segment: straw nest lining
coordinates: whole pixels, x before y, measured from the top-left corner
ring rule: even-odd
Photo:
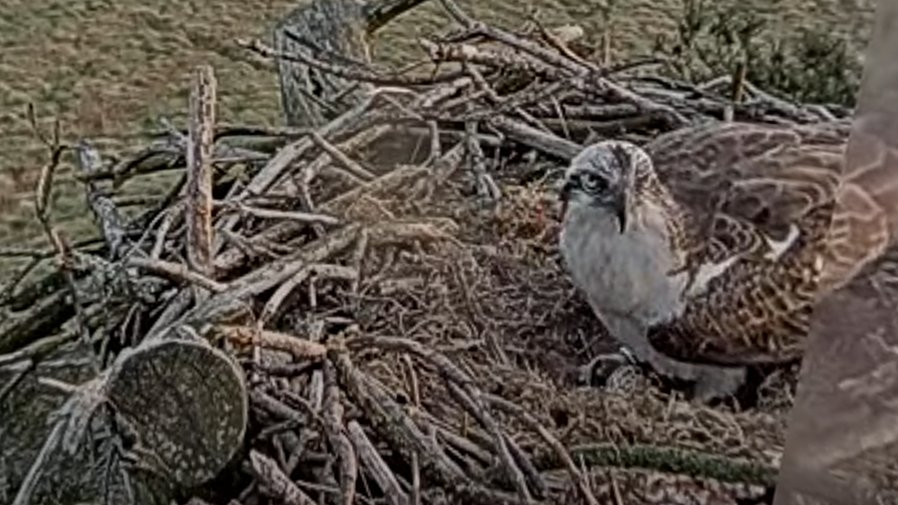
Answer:
[[[564,276],[555,249],[557,226],[552,178],[579,146],[598,135],[619,134],[640,142],[666,130],[734,114],[740,120],[809,122],[834,120],[833,111],[785,104],[744,82],[693,85],[621,68],[614,73],[586,61],[549,34],[525,37],[479,23],[446,2],[465,32],[424,42],[444,70],[429,79],[389,75],[305,53],[285,56],[257,42],[243,44],[253,50],[380,85],[364,100],[320,129],[269,129],[214,124],[215,80],[209,67],[197,71],[188,131],[172,129],[131,157],[110,164],[87,142],[70,147],[48,137],[51,155],[37,192],[37,210],[55,250],[33,255],[36,262],[55,255],[60,271],[31,285],[9,287],[0,366],[10,379],[0,398],[22,417],[6,436],[34,423],[30,399],[41,386],[56,390],[58,412],[39,447],[22,445],[21,465],[13,472],[16,504],[105,489],[108,501],[125,503],[145,496],[191,496],[196,502],[241,503],[759,503],[769,500],[782,447],[784,405],[744,412],[691,405],[641,379],[617,392],[575,386],[571,376],[602,329]],[[49,196],[60,153],[73,150],[104,239],[100,247],[74,245],[53,225]],[[129,216],[117,207],[113,190],[134,176],[186,166],[185,176],[153,207]],[[93,453],[79,486],[46,480],[64,456]],[[50,356],[82,372],[64,379],[40,367]],[[745,101],[734,104],[716,90],[736,84]]]

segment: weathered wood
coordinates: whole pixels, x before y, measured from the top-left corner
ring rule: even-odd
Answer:
[[[403,491],[395,476],[369,439],[357,421],[353,420],[347,423],[347,431],[359,458],[380,488],[385,494],[388,501],[393,505],[406,505],[410,504],[408,495]]]
[[[206,64],[195,70],[189,105],[189,132],[187,146],[187,180],[186,185],[187,201],[187,260],[193,270],[209,278],[213,278],[213,238],[212,217],[213,195],[212,158],[213,154],[216,96],[216,79],[212,68]]]
[[[121,504],[140,503],[166,503],[176,492],[208,482],[226,465],[242,443],[248,416],[247,396],[241,370],[226,355],[201,341],[174,339],[149,341],[120,355],[114,364],[98,378],[91,380],[90,356],[73,343],[34,365],[26,359],[0,369],[3,384],[14,378],[17,382],[0,404],[5,415],[0,416],[0,483],[0,503],[45,504],[88,502]],[[51,385],[58,381],[74,385],[72,393]]]
[[[319,57],[331,59],[337,55],[353,61],[370,62],[365,16],[360,4],[354,0],[314,0],[289,13],[275,28],[274,43],[276,49],[285,53],[308,52],[313,48]],[[357,84],[322,72],[297,62],[279,59],[277,63],[280,82],[281,102],[287,124],[291,126],[308,127],[319,127],[337,116],[336,111],[323,105],[341,103],[334,100],[338,95],[342,96],[341,104],[344,110],[363,101],[363,95],[369,86]],[[346,92],[351,87],[357,87],[354,91]]]
[[[163,465],[156,469],[180,486],[187,488],[201,484],[213,478],[230,460],[242,444],[248,417],[248,399],[242,371],[231,358],[202,341],[188,341],[174,339],[150,341],[123,355],[109,376],[108,396],[119,415],[125,419],[137,439],[137,445],[153,456],[144,462],[157,461]]]
[[[47,422],[47,418],[66,401],[67,396],[64,392],[40,383],[38,376],[48,376],[61,381],[77,384],[91,378],[92,371],[83,348],[75,344],[69,344],[54,351],[43,361],[38,362],[37,358],[27,358],[0,366],[0,390],[7,390],[0,398],[0,474],[0,503],[11,503],[53,426]]]
[[[368,33],[372,34],[400,15],[407,11],[413,9],[427,0],[370,0],[363,5],[362,9],[365,15]]]
[[[65,291],[60,290],[34,302],[32,306],[20,312],[6,314],[0,323],[0,354],[14,351],[42,337],[52,333],[68,320],[74,316],[74,308],[69,297]]]
[[[291,480],[280,468],[277,462],[255,450],[250,453],[251,463],[250,468],[257,478],[264,484],[261,489],[264,494],[285,505],[312,505],[316,503],[298,487]]]
[[[123,254],[127,244],[126,220],[109,196],[105,194],[95,182],[91,181],[86,184],[89,205],[100,227],[107,244],[109,256],[114,257]],[[103,164],[100,154],[92,144],[82,139],[77,146],[78,165],[82,174],[87,177],[103,171]]]
[[[366,4],[353,0],[314,0],[291,11],[274,28],[274,46],[281,53],[306,53],[327,61],[367,64],[371,62],[369,36],[400,14],[424,2],[426,0],[372,0]],[[347,80],[297,62],[279,59],[277,65],[279,76],[282,108],[287,125],[301,127],[319,127],[362,102],[372,85]]]

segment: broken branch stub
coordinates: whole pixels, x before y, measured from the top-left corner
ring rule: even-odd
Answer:
[[[111,257],[116,257],[124,253],[127,240],[126,223],[124,218],[110,197],[102,192],[97,184],[89,181],[86,186],[89,206],[101,228],[104,237]],[[82,173],[87,176],[102,172],[103,166],[101,155],[93,145],[86,140],[82,140],[76,148],[78,164]]]
[[[204,65],[195,70],[189,105],[189,132],[187,144],[187,180],[186,184],[187,196],[187,258],[191,268],[195,271],[207,277],[213,277],[213,238],[212,217],[213,195],[212,159],[214,147],[214,137],[216,94],[216,80],[212,67]]]

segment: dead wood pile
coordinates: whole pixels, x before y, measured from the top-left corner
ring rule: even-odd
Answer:
[[[770,498],[782,446],[782,410],[741,412],[693,406],[646,383],[623,393],[574,386],[567,371],[583,362],[598,325],[566,281],[554,251],[557,227],[551,181],[580,145],[608,135],[642,142],[669,129],[708,120],[799,122],[833,120],[835,111],[779,101],[746,82],[724,78],[698,85],[653,76],[642,64],[603,68],[570,49],[559,34],[545,29],[518,35],[478,22],[446,2],[461,31],[422,42],[432,59],[432,73],[395,73],[306,51],[287,54],[258,42],[244,43],[258,54],[289,60],[369,86],[360,101],[318,128],[263,128],[215,124],[215,74],[206,67],[197,70],[186,131],[173,128],[126,159],[110,162],[86,141],[70,146],[46,138],[51,154],[36,194],[37,211],[55,249],[31,254],[35,264],[54,257],[59,270],[31,283],[15,282],[4,291],[0,343],[0,503],[168,503],[172,499],[225,504],[416,503],[762,503]],[[54,171],[65,150],[74,152],[103,243],[80,245],[54,226],[49,206]],[[114,190],[149,172],[183,169],[162,203],[129,216],[115,205]]]

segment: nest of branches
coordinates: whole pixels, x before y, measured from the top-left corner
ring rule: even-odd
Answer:
[[[609,70],[588,61],[547,30],[525,37],[482,24],[446,2],[462,30],[448,37],[423,41],[437,69],[426,77],[411,77],[329,59],[312,51],[283,54],[258,42],[244,43],[250,49],[372,85],[365,98],[318,129],[276,129],[214,124],[215,80],[210,67],[197,70],[188,129],[171,129],[125,159],[110,163],[88,143],[68,146],[47,138],[52,154],[37,192],[37,211],[55,249],[32,256],[57,259],[58,271],[30,284],[8,286],[0,341],[1,401],[9,415],[0,424],[8,478],[0,493],[16,504],[92,499],[126,503],[192,499],[197,503],[491,503],[761,503],[770,500],[783,443],[783,405],[749,411],[692,405],[644,380],[616,390],[578,387],[571,371],[586,361],[602,329],[565,278],[555,250],[557,226],[552,179],[583,143],[611,134],[643,142],[661,132],[698,122],[730,119],[802,123],[835,119],[833,110],[785,103],[736,78],[695,85],[654,77],[638,64]],[[61,153],[72,149],[103,239],[99,246],[80,247],[54,228],[49,207],[53,175]],[[183,170],[183,176],[157,205],[126,216],[112,195],[130,179],[161,170]]]

